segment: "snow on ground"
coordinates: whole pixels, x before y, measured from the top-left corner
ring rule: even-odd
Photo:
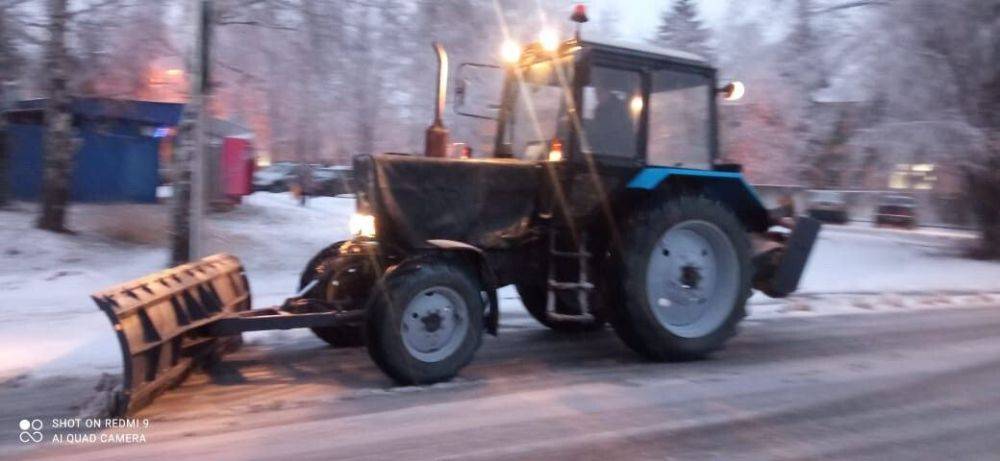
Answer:
[[[56,375],[89,375],[120,372],[120,353],[108,320],[88,296],[95,291],[165,268],[168,263],[167,240],[168,208],[160,205],[73,205],[69,222],[78,235],[57,235],[33,229],[34,205],[23,204],[14,210],[0,211],[0,348],[3,356],[0,366],[0,382],[27,373],[34,377],[48,377]],[[346,223],[353,208],[352,198],[313,198],[306,207],[299,207],[288,194],[256,194],[246,198],[244,204],[230,212],[212,215],[206,226],[207,253],[225,251],[239,256],[248,272],[255,304],[277,304],[295,290],[298,276],[305,262],[323,247],[346,236]]]
[[[34,205],[22,204],[15,209],[0,212],[0,384],[25,386],[37,381],[74,379],[95,384],[102,373],[120,374],[120,352],[108,320],[88,298],[91,292],[165,268],[167,260],[168,207],[161,205],[73,205],[69,221],[77,235],[55,235],[33,229]],[[966,259],[959,255],[971,234],[942,230],[898,231],[855,226],[828,226],[821,235],[802,282],[800,294],[787,300],[772,300],[758,294],[751,299],[751,320],[783,315],[817,315],[956,306],[1000,302],[1000,264]],[[247,270],[256,307],[277,304],[294,292],[301,267],[318,250],[347,236],[346,224],[354,206],[352,198],[315,198],[302,208],[287,194],[255,193],[233,211],[211,215],[206,227],[208,252],[225,251],[239,256]],[[249,341],[283,342],[309,337],[308,331],[255,333],[248,335]],[[508,287],[501,292],[502,310],[521,310],[516,293]]]

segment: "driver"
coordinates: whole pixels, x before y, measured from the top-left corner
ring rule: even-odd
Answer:
[[[619,97],[606,87],[598,86],[595,90],[597,98],[597,105],[592,119],[588,125],[588,138],[592,152],[616,155],[626,155],[635,152],[635,129],[625,100]]]

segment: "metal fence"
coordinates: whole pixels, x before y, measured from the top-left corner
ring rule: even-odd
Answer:
[[[974,228],[973,217],[963,197],[959,195],[944,195],[931,190],[854,190],[822,189],[842,194],[847,207],[848,219],[855,222],[872,222],[881,197],[888,195],[906,195],[914,198],[918,204],[916,210],[918,225],[944,227],[970,229]],[[821,190],[792,185],[755,185],[766,206],[770,208],[777,206],[778,199],[783,196],[791,196],[797,214],[805,213],[811,202],[813,193]]]

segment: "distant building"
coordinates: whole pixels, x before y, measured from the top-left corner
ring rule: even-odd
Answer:
[[[129,202],[150,203],[157,201],[157,187],[170,181],[169,168],[173,153],[173,142],[184,104],[141,101],[83,98],[72,101],[74,123],[81,145],[74,158],[70,200],[81,202]],[[41,190],[44,143],[44,117],[45,99],[16,102],[5,115],[9,123],[8,148],[10,155],[8,170],[12,197],[25,200],[37,200]],[[208,180],[213,201],[228,195],[242,195],[249,192],[252,158],[252,137],[247,130],[227,122],[212,119],[209,129],[210,147],[220,155],[213,156]],[[235,187],[243,183],[246,187]]]
[[[961,163],[971,160],[978,149],[982,149],[983,138],[962,123],[945,121],[917,121],[910,122],[887,123],[868,128],[857,130],[850,142],[850,150],[859,171],[859,184],[862,188],[931,193],[940,197],[955,197],[962,192]]]

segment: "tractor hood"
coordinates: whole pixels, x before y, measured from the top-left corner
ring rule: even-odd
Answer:
[[[410,248],[429,247],[428,240],[454,240],[486,249],[509,248],[529,236],[530,221],[535,214],[541,182],[542,169],[537,163],[513,159],[466,159],[432,158],[393,154],[356,157],[354,167],[358,183],[358,210],[375,215],[378,240]]]

